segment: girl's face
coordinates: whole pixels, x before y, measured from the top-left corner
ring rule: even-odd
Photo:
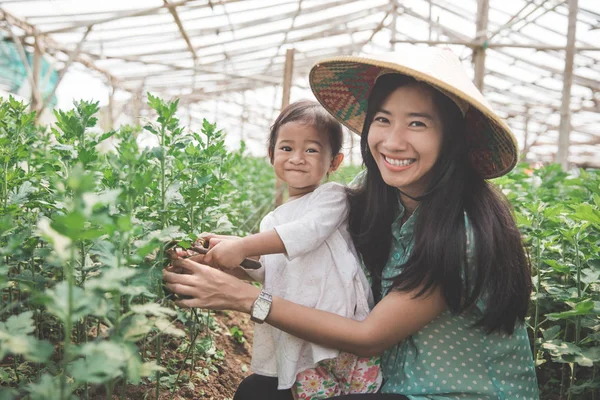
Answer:
[[[343,155],[339,154],[333,157],[328,138],[326,132],[318,132],[312,125],[297,121],[292,121],[284,124],[279,128],[272,158],[272,162],[277,177],[288,184],[289,197],[300,196],[310,192],[317,188],[327,173],[335,171],[341,162]]]
[[[434,89],[417,84],[409,84],[400,87],[391,93],[376,112],[369,129],[367,141],[370,151],[374,158],[386,184],[395,187],[412,196],[420,196],[426,191],[431,180],[431,171],[440,153],[443,129],[441,119],[434,103]]]

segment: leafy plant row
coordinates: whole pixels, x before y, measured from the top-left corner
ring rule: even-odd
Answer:
[[[175,319],[185,323],[189,343],[186,359],[193,361],[198,344],[194,343],[209,322],[195,312],[188,316],[175,310],[165,301],[160,272],[166,264],[164,249],[166,243],[178,239],[184,246],[204,231],[243,234],[251,230],[272,205],[273,177],[267,173],[264,161],[244,156],[243,150],[228,153],[224,143],[224,134],[205,120],[199,133],[185,130],[176,118],[177,100],[169,103],[148,94],[148,104],[158,115],[143,128],[155,137],[159,145],[149,148],[140,147],[135,128],[125,126],[111,132],[95,133],[97,103],[81,101],[70,111],[55,111],[56,125],[49,130],[34,126],[34,114],[26,112],[26,106],[12,98],[0,103],[0,327],[0,398],[61,399],[88,397],[100,387],[107,399],[119,391],[124,399],[126,384],[138,384],[143,378],[152,379],[156,386],[155,398],[159,397],[162,383],[173,386],[173,380],[164,379],[170,372],[161,358],[163,337],[184,337],[186,332],[174,324]]]
[[[534,289],[531,312],[528,321],[531,333],[533,352],[544,394],[553,398],[600,400],[600,170],[580,170],[575,173],[564,172],[557,164],[533,170],[523,165],[509,175],[495,181],[501,186],[515,208],[518,224],[527,244],[533,269]]]

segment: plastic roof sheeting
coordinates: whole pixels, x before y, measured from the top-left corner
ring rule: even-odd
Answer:
[[[183,111],[193,125],[197,118],[215,119],[237,142],[242,138],[262,149],[267,132],[281,105],[281,92],[286,49],[295,48],[292,100],[311,97],[307,79],[309,69],[319,59],[339,55],[401,51],[407,42],[431,42],[447,46],[460,55],[466,68],[472,72],[472,50],[476,31],[477,1],[423,0],[135,0],[122,1],[53,0],[0,0],[0,29],[21,39],[27,49],[31,49],[36,35],[43,44],[48,58],[60,69],[79,45],[81,49],[77,59],[121,93],[121,103],[116,106],[122,116],[144,114],[135,100],[148,91],[170,98],[179,96]],[[556,0],[490,0],[484,93],[496,110],[508,121],[530,160],[553,161],[557,150],[565,51],[559,48],[567,45],[568,2]],[[600,166],[600,4],[596,0],[579,0],[574,74],[571,95],[571,135],[570,160],[578,164]]]

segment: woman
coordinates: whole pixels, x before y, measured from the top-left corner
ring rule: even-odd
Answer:
[[[504,199],[484,179],[502,176],[516,165],[517,147],[509,128],[491,109],[462,68],[457,57],[448,50],[421,48],[376,58],[342,57],[320,62],[310,71],[311,88],[324,107],[350,129],[361,134],[361,150],[367,173],[357,178],[356,187],[350,191],[349,228],[379,301],[364,321],[355,321],[273,298],[270,307],[259,298],[259,290],[219,271],[188,260],[176,260],[164,275],[170,290],[195,297],[181,302],[181,306],[236,310],[248,313],[268,309],[265,321],[276,328],[314,343],[363,356],[381,354],[384,382],[380,394],[342,396],[346,398],[474,399],[539,398],[536,377],[524,321],[531,288],[530,270],[514,220]],[[236,398],[248,398],[248,392],[259,398],[287,398],[273,389],[273,382],[253,374],[241,384]]]

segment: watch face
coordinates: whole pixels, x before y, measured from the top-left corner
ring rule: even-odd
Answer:
[[[269,312],[271,303],[266,300],[259,298],[256,302],[254,307],[252,311],[252,316],[257,319],[264,320],[267,316]]]

